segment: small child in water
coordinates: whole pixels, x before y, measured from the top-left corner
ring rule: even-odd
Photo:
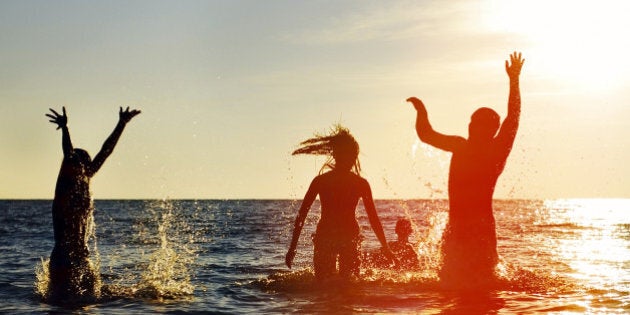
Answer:
[[[358,159],[359,147],[358,143],[346,128],[337,126],[329,136],[319,136],[303,141],[300,148],[294,151],[292,155],[305,154],[327,155],[331,157],[323,167],[319,175],[314,178],[309,187],[304,198],[295,222],[291,243],[285,259],[286,264],[290,269],[296,253],[297,243],[306,217],[315,198],[319,195],[321,206],[321,214],[314,238],[314,252],[313,259],[315,276],[317,280],[325,280],[337,273],[336,267],[338,260],[339,267],[338,274],[343,278],[348,278],[359,275],[360,267],[360,229],[356,219],[355,210],[359,200],[362,199],[370,224],[383,248],[384,255],[391,260],[395,260],[394,256],[389,248],[379,219],[376,210],[369,183],[359,175],[360,167]],[[327,167],[331,170],[323,172]]]
[[[419,266],[419,261],[417,255],[408,239],[412,232],[413,232],[410,220],[400,218],[396,224],[395,231],[398,237],[397,241],[390,242],[389,245],[391,249],[399,260],[399,267],[402,269],[417,269]]]
[[[388,243],[390,249],[394,254],[398,260],[398,264],[394,266],[390,263],[384,254],[381,250],[365,253],[365,259],[370,266],[378,268],[387,269],[391,268],[399,270],[414,270],[419,269],[420,264],[417,255],[408,239],[413,231],[410,220],[402,218],[397,221],[395,228],[395,231],[398,237],[397,241],[392,241]]]

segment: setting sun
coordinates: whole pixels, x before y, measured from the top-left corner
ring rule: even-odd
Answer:
[[[0,313],[100,313],[355,314],[624,314],[630,311],[630,67],[630,1],[511,0],[266,1],[254,0],[172,1],[168,0],[54,1],[0,0],[0,219]]]
[[[527,52],[537,64],[545,70],[544,76],[554,77],[563,82],[566,86],[592,92],[612,89],[619,86],[621,75],[627,73],[630,63],[627,54],[630,44],[627,38],[627,31],[630,27],[630,22],[627,18],[627,14],[630,10],[630,1],[539,1],[487,1],[484,13],[484,23],[489,30],[495,32],[505,32],[526,37],[532,46]]]

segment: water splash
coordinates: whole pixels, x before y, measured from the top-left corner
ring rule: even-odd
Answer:
[[[442,262],[441,255],[441,247],[442,235],[445,228],[448,217],[447,212],[437,210],[438,205],[434,204],[434,209],[424,209],[427,213],[426,220],[427,228],[417,241],[415,249],[417,253],[422,266],[433,277],[437,277],[438,272]]]
[[[36,280],[34,284],[34,287],[36,295],[42,298],[48,297],[49,275],[49,266],[50,258],[41,258],[41,262],[36,265],[35,270]]]
[[[148,204],[147,209],[151,215],[147,223],[155,223],[155,229],[146,227],[142,222],[138,227],[137,235],[141,244],[156,244],[157,248],[149,255],[144,255],[144,249],[138,249],[139,253],[128,253],[124,260],[112,253],[105,256],[114,264],[123,262],[133,264],[133,268],[116,272],[114,266],[109,266],[110,275],[105,284],[101,277],[100,271],[101,265],[101,257],[97,247],[94,218],[89,218],[87,228],[90,233],[90,251],[92,255],[88,263],[96,276],[96,294],[88,302],[94,302],[110,300],[120,298],[147,298],[159,300],[179,298],[192,295],[194,290],[191,279],[192,270],[190,266],[194,263],[197,254],[194,245],[196,235],[182,218],[176,214],[176,210],[172,202],[167,200],[162,200],[155,203]],[[49,264],[51,259],[43,258],[35,267],[36,280],[34,284],[35,293],[46,301],[50,293],[48,288],[50,281]],[[140,257],[140,261],[129,261],[129,257]]]
[[[82,262],[78,262],[79,266],[74,266],[67,281],[70,283],[70,287],[77,290],[67,299],[73,303],[88,303],[101,298],[102,280],[100,274],[100,254],[98,250],[96,234],[95,232],[96,228],[93,211],[90,211],[85,223],[86,235],[86,246],[91,254]],[[50,288],[51,279],[50,276],[50,258],[41,258],[40,262],[35,266],[35,272],[36,280],[34,284],[34,288],[35,294],[45,301],[49,301],[53,293]],[[56,302],[64,303],[69,301],[51,301]]]
[[[175,241],[169,240],[169,236],[175,235],[178,236],[174,231],[176,219],[173,213],[173,204],[163,200],[160,208],[166,211],[162,213],[158,228],[159,248],[153,252],[149,259],[149,264],[142,274],[141,279],[137,286],[137,296],[157,298],[175,298],[193,294],[194,288],[191,282],[191,271],[189,267],[193,263],[196,256],[195,250],[190,248],[190,243],[179,244]]]

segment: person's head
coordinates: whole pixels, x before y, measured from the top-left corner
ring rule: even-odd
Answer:
[[[302,154],[328,155],[332,158],[323,166],[322,171],[326,167],[343,171],[352,171],[358,174],[360,171],[360,165],[358,157],[359,151],[359,144],[351,134],[348,129],[336,124],[332,129],[329,135],[324,136],[318,135],[313,138],[308,139],[302,142],[300,147],[292,153],[293,155]]]
[[[402,218],[397,221],[395,228],[395,231],[398,236],[399,241],[400,240],[407,240],[413,231],[412,229],[411,222],[407,219]]]
[[[91,158],[88,152],[82,149],[75,148],[71,154],[68,157],[64,158],[63,164],[67,171],[68,171],[72,174],[77,175],[81,175],[84,173],[85,169],[91,162]]]
[[[469,124],[469,139],[474,140],[490,141],[495,135],[500,125],[500,118],[498,114],[493,110],[487,107],[483,107],[478,109],[472,114],[470,123]]]
[[[352,167],[358,165],[359,144],[346,128],[342,128],[331,138],[332,154],[335,161],[334,168],[338,168],[342,170],[351,170]]]

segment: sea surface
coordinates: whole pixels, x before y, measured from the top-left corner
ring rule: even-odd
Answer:
[[[436,275],[439,261],[439,243],[447,216],[447,200],[377,200],[377,206],[388,240],[395,240],[394,227],[397,218],[409,218],[415,230],[411,240],[424,266],[421,271],[403,272],[364,267],[360,278],[351,283],[335,282],[320,284],[313,281],[311,236],[319,215],[319,204],[313,205],[300,240],[294,268],[284,267],[284,259],[300,200],[95,200],[95,237],[91,239],[92,260],[101,272],[103,285],[111,296],[85,305],[50,305],[40,298],[45,290],[47,260],[53,247],[51,200],[1,200],[0,208],[0,313],[15,314],[44,313],[109,314],[194,313],[257,314],[282,313],[404,313],[439,314],[630,314],[630,199],[571,199],[567,200],[498,200],[494,202],[500,261],[498,273],[503,281],[495,287],[476,290],[459,290],[442,287]],[[362,227],[363,252],[378,250],[378,243],[368,223],[363,207],[359,205],[356,212]]]

